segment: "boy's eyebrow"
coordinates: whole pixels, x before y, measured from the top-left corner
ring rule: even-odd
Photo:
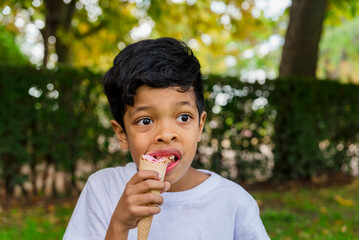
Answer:
[[[139,112],[153,109],[153,107],[149,106],[142,106],[138,107],[135,107],[133,113],[134,114]],[[195,108],[195,106],[188,101],[179,101],[181,102],[177,102],[175,105],[179,107],[186,105],[191,106],[189,107]]]

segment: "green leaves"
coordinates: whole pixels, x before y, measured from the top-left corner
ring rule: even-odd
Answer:
[[[12,33],[5,31],[4,27],[0,25],[0,58],[1,62],[5,62],[8,64],[14,64],[24,65],[29,64],[26,58],[20,51],[20,50],[15,41],[15,37]]]
[[[204,78],[204,91],[207,119],[202,140],[199,144],[198,153],[198,161],[194,162],[195,167],[202,167],[213,170],[233,180],[242,181],[260,177],[264,179],[272,174],[274,178],[285,179],[311,177],[326,171],[350,171],[349,161],[358,155],[359,120],[358,86],[350,84],[344,85],[337,82],[315,80],[281,79],[250,83],[235,77],[209,75]],[[131,157],[128,153],[120,151],[109,122],[111,118],[106,97],[104,95],[101,82],[103,74],[91,72],[87,69],[76,69],[62,66],[56,70],[39,70],[29,67],[20,67],[0,66],[0,177],[5,183],[7,190],[11,192],[15,186],[31,179],[37,165],[44,162],[46,166],[53,165],[58,170],[68,171],[73,185],[76,180],[75,171],[79,160],[90,162],[94,167],[100,162],[104,166],[130,161]],[[30,166],[30,172],[24,173],[20,169],[25,165]],[[273,157],[273,148],[275,165],[272,173]]]
[[[357,91],[359,90],[357,85],[349,84],[341,84],[337,82],[322,80],[317,80],[309,79],[305,80],[295,79],[278,79],[276,82],[276,89],[270,97],[269,101],[278,113],[275,122],[275,134],[274,138],[275,146],[274,152],[275,160],[275,165],[273,174],[274,178],[282,179],[299,178],[307,178],[322,172],[340,171],[346,169],[350,172],[349,164],[352,157],[346,153],[349,148],[356,148],[358,140],[359,127],[357,119],[359,119],[359,108],[353,103],[359,102]],[[346,106],[350,106],[349,110]]]
[[[108,151],[100,151],[102,146],[98,144],[98,139],[101,135],[105,136],[102,144],[105,144],[112,135],[111,131],[101,124],[99,112],[97,110],[103,91],[101,85],[102,75],[93,73],[85,69],[76,70],[72,68],[61,67],[55,71],[39,70],[29,67],[19,67],[1,66],[0,71],[0,87],[1,91],[0,104],[0,136],[0,164],[2,168],[0,172],[0,178],[5,181],[6,189],[10,194],[16,184],[21,185],[27,178],[37,174],[35,168],[39,163],[54,164],[56,169],[68,171],[73,178],[77,162],[80,159],[95,163],[108,157]],[[24,174],[20,170],[25,164],[31,168],[30,173]],[[106,119],[109,113],[102,111],[101,119]]]
[[[249,180],[259,176],[265,176],[269,173],[267,167],[271,157],[266,150],[271,149],[271,136],[273,132],[273,119],[269,118],[271,111],[271,107],[264,101],[256,101],[260,99],[264,100],[273,90],[270,86],[273,81],[267,80],[264,84],[244,82],[235,77],[231,77],[214,75],[210,75],[204,80],[205,88],[205,100],[207,115],[206,125],[204,131],[204,136],[199,145],[199,162],[195,162],[199,167],[203,166],[234,180],[240,181]]]

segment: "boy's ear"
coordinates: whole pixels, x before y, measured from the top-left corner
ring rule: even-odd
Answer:
[[[122,149],[124,150],[129,148],[127,137],[123,129],[120,124],[116,121],[115,120],[111,120],[111,124],[114,131],[119,141],[121,149]]]
[[[201,140],[201,136],[203,131],[204,126],[207,114],[204,110],[201,114],[199,124],[198,132],[197,141],[199,142]]]

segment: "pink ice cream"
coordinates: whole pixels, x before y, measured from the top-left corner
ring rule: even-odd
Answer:
[[[162,157],[156,158],[152,156],[148,155],[142,155],[141,158],[142,160],[146,160],[152,163],[160,163],[171,162],[171,160],[167,157]]]

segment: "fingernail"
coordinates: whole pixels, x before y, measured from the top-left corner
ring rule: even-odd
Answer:
[[[163,177],[159,172],[158,177],[161,179],[163,179]]]

